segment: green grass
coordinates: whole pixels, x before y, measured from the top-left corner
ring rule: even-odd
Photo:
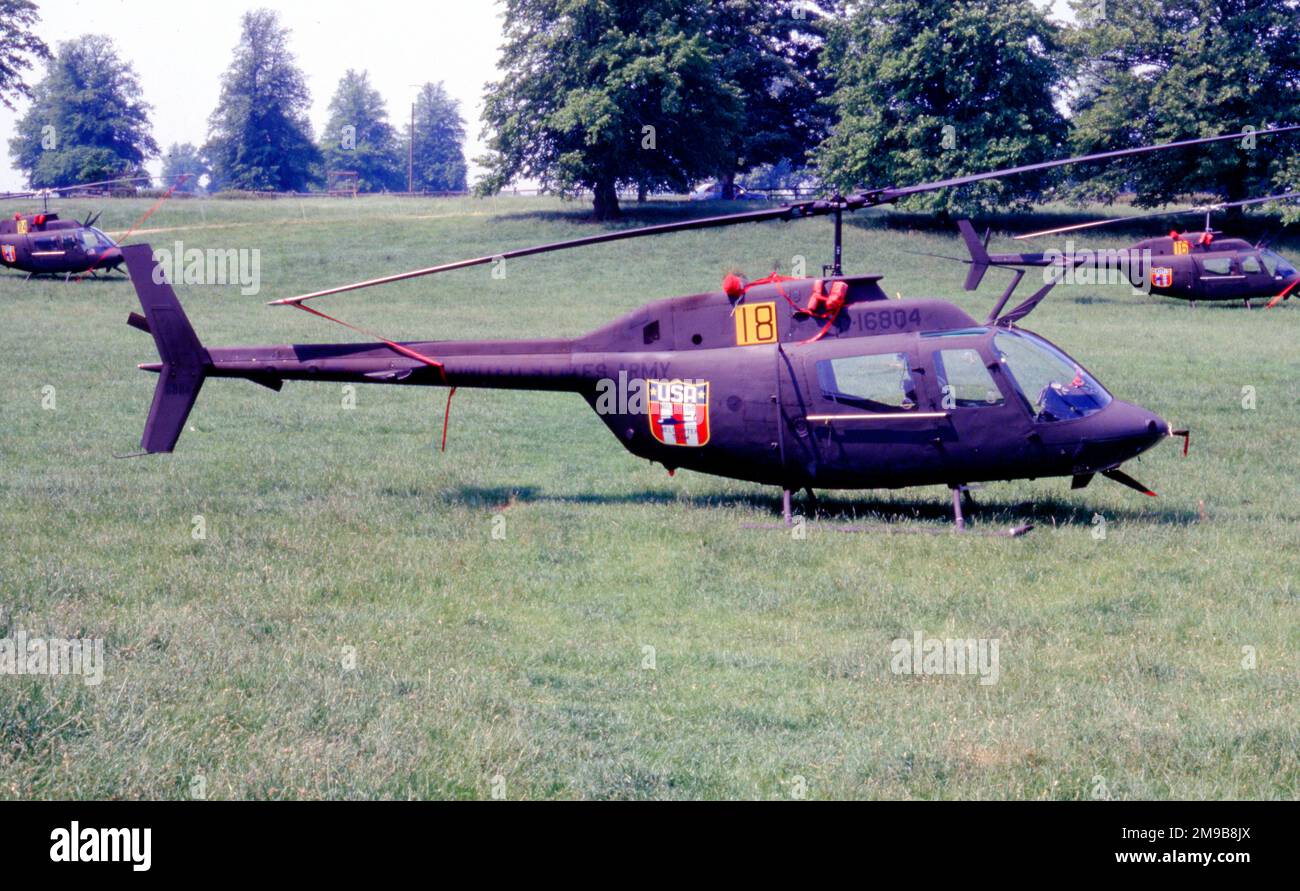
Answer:
[[[788,797],[800,776],[812,798],[1086,798],[1100,778],[1113,798],[1295,798],[1300,746],[1300,514],[1295,300],[1268,313],[1131,296],[1127,287],[1060,287],[1027,323],[1078,357],[1116,394],[1193,429],[1190,457],[1168,442],[1125,468],[1162,494],[1151,500],[1103,480],[1075,493],[1064,479],[994,485],[977,493],[979,528],[1036,522],[1028,538],[833,532],[861,522],[901,533],[947,528],[947,490],[824,494],[831,515],[802,539],[747,527],[779,518],[777,491],[684,472],[674,478],[626,453],[577,396],[460,391],[446,454],[437,453],[443,391],[363,386],[347,411],[338,385],[289,383],[279,395],[243,381],[209,381],[175,455],[115,460],[136,447],[155,378],[134,368],[156,357],[149,337],[122,324],[136,300],[124,281],[32,282],[0,274],[0,599],[8,629],[106,639],[105,683],[0,676],[0,795],[8,797],[186,797],[200,775],[208,797],[488,797],[498,774],[508,798]],[[229,287],[177,288],[201,338],[210,345],[346,339],[347,332],[265,300],[393,271],[596,231],[581,206],[543,199],[373,200],[171,201],[146,223],[153,245],[260,249],[264,290],[250,298]],[[814,272],[829,254],[829,222],[814,220],[671,236],[510,262],[504,281],[479,268],[327,301],[344,318],[398,337],[564,336],[584,332],[652,298],[711,290],[733,266],[756,276],[801,254]],[[865,214],[846,227],[847,270],[885,272],[888,292],[951,298],[982,319],[1005,278],[995,271],[976,295],[959,290],[965,268],[907,251],[961,255],[957,234]],[[928,635],[1000,639],[1001,681],[891,675],[889,641],[920,629]],[[103,202],[105,229],[126,229],[152,202]],[[1077,235],[1082,247],[1122,246],[1124,235]],[[635,221],[666,221],[684,208],[654,207]],[[56,411],[41,408],[43,386],[55,387]],[[1107,520],[1105,540],[1092,537],[1094,513]],[[207,539],[190,537],[195,515],[205,518]],[[1244,646],[1256,650],[1257,668],[1241,668]],[[1256,409],[1242,409],[1244,386],[1255,387]],[[643,647],[654,647],[656,669],[643,669]],[[1295,259],[1300,242],[1275,244]],[[68,201],[66,216],[93,206]]]

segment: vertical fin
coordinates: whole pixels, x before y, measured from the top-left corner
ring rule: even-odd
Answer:
[[[969,220],[958,220],[958,227],[971,257],[971,266],[964,285],[965,290],[970,291],[977,289],[990,265],[990,260],[985,244],[979,237]]]
[[[138,244],[121,248],[132,281],[162,362],[159,378],[140,445],[148,453],[172,452],[203,383],[210,360],[159,266],[154,262],[150,245]]]

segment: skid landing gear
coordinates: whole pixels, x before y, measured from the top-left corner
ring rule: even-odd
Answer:
[[[968,486],[964,485],[951,486],[952,495],[955,529],[960,532],[966,529],[964,510],[970,510],[975,506]]]
[[[793,526],[792,500],[793,496],[793,490],[787,488],[783,489],[782,502],[783,521],[786,526]],[[810,517],[815,519],[818,511],[818,499],[810,486],[805,489],[808,497]]]
[[[965,517],[975,506],[971,489],[980,489],[982,485],[959,484],[950,487],[952,493],[955,531],[981,536],[1019,538],[1034,529],[1033,524],[1024,524],[1003,529],[968,530]],[[852,533],[865,532],[885,534],[915,533],[920,534],[949,534],[942,527],[930,526],[919,528],[901,528],[888,523],[871,526],[841,525],[832,523],[820,528],[830,532]],[[775,530],[792,528],[794,524],[792,502],[794,491],[783,487],[782,494],[783,524],[743,524],[741,528]],[[811,513],[816,517],[817,507],[816,495],[810,487],[806,489],[810,503]]]

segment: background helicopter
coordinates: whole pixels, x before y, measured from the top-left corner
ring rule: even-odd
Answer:
[[[139,366],[160,376],[141,442],[145,453],[172,451],[206,377],[245,378],[275,390],[294,379],[450,387],[446,409],[459,386],[578,392],[628,450],[673,470],[682,468],[781,487],[787,523],[792,489],[802,488],[891,488],[943,483],[952,490],[956,528],[963,529],[962,497],[970,482],[1068,475],[1080,489],[1098,473],[1151,496],[1155,494],[1118,468],[1177,430],[1150,410],[1115,399],[1080,364],[1041,337],[1015,327],[1052,290],[1052,281],[1006,313],[1014,282],[982,323],[946,300],[889,300],[875,275],[843,276],[839,225],[843,211],[890,203],[908,195],[1051,167],[1242,137],[1234,134],[1048,162],[910,186],[873,189],[856,195],[615,232],[464,260],[276,301],[377,338],[377,342],[210,348],[203,347],[146,244],[122,249],[144,316],[132,313],[128,323],[153,335],[161,361]],[[821,215],[836,217],[835,252],[829,275],[819,279],[771,276],[749,283],[728,275],[719,291],[654,301],[581,337],[571,339],[395,342],[306,305],[318,297],[508,258],[666,232]]]
[[[39,275],[63,275],[66,280],[74,276],[115,270],[123,261],[118,242],[95,226],[99,213],[92,214],[82,221],[60,219],[59,214],[49,210],[49,198],[60,193],[151,181],[149,176],[116,179],[0,196],[0,200],[41,198],[45,209],[26,213],[18,212],[0,220],[0,265],[27,273],[29,278]]]
[[[1211,228],[1211,214],[1215,211],[1292,198],[1300,195],[1295,191],[1271,196],[1089,222],[1017,235],[1016,239],[1036,238],[1159,216],[1205,213],[1205,229],[1201,233],[1172,231],[1166,236],[1145,239],[1127,248],[1109,251],[1074,251],[1027,254],[987,254],[988,231],[982,241],[967,220],[958,225],[971,256],[972,267],[966,281],[966,290],[975,290],[989,265],[1009,267],[1026,266],[1096,267],[1111,268],[1123,273],[1135,288],[1149,288],[1150,293],[1192,301],[1242,300],[1248,309],[1253,298],[1269,298],[1268,308],[1289,297],[1300,281],[1296,268],[1280,255],[1264,246],[1236,237],[1218,237],[1224,234]]]

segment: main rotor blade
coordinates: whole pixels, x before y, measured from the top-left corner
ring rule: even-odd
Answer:
[[[1127,149],[1120,149],[1064,159],[1043,162],[903,187],[892,187],[871,191],[866,194],[881,197],[874,203],[883,203],[914,194],[973,183],[985,180],[1048,169],[1060,166],[1103,160],[1176,148],[1205,144],[1254,136],[1260,136],[1298,130],[1300,125],[1290,125],[1285,127],[1199,138]]]
[[[190,174],[179,174],[171,176],[159,177],[145,175],[119,178],[62,187],[55,187],[35,189],[24,192],[0,194],[0,200],[16,200],[40,197],[44,194],[65,192],[123,183],[145,182],[155,180],[165,182],[190,176]]]
[[[1275,195],[1241,200],[1233,202],[1223,202],[1178,209],[1159,211],[1121,217],[1116,217],[1012,236],[1018,240],[1026,239],[1109,225],[1117,223],[1146,219],[1157,217],[1196,214],[1219,211],[1231,208],[1285,199],[1300,196],[1300,190]]]
[[[832,212],[834,205],[828,201],[810,201],[767,209],[607,232],[585,237],[506,251],[491,255],[456,261],[287,298],[269,301],[267,305],[292,305],[316,298],[383,284],[515,258],[638,237],[675,232],[718,227],[741,223],[805,217]]]
[[[508,259],[651,235],[780,219],[787,220],[850,211],[892,202],[909,195],[1059,166],[1102,160],[1176,148],[1300,129],[1300,124],[1274,129],[1230,134],[1105,152],[1021,166],[904,187],[890,187],[865,191],[852,196],[795,203],[768,209],[616,231],[443,264],[271,301],[268,305],[295,305],[312,299]]]

